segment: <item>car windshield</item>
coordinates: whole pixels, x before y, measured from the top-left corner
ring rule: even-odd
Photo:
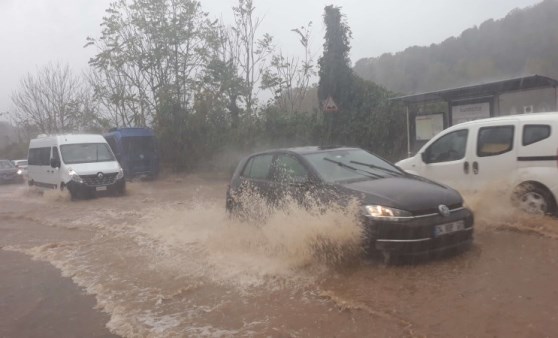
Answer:
[[[334,182],[356,180],[362,180],[405,175],[399,169],[384,160],[365,151],[360,149],[341,149],[339,150],[327,151],[303,155],[312,165],[316,170],[322,179],[328,182]]]
[[[0,169],[7,169],[12,168],[14,167],[12,163],[11,162],[6,160],[2,160],[1,162],[0,160]]]
[[[85,163],[100,162],[115,161],[114,157],[107,144],[101,143],[86,143],[82,144],[69,144],[60,146],[63,161],[67,164],[74,164]]]

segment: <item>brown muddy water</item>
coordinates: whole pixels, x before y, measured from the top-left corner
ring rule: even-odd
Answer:
[[[514,212],[502,196],[487,193],[467,198],[468,205],[475,211],[477,225],[474,248],[462,254],[412,265],[386,266],[375,260],[362,258],[359,249],[360,230],[351,212],[344,210],[330,210],[322,214],[294,208],[270,215],[264,223],[244,222],[230,219],[223,208],[227,180],[195,176],[165,178],[155,182],[130,183],[127,197],[105,197],[84,201],[71,202],[67,195],[53,192],[42,195],[23,186],[12,185],[0,186],[0,247],[6,252],[24,253],[35,260],[48,262],[97,300],[96,308],[110,316],[106,326],[112,333],[127,337],[228,337],[233,336],[318,337],[558,337],[558,221],[547,218],[528,217]],[[53,325],[46,319],[33,325]],[[57,283],[50,278],[44,283]]]

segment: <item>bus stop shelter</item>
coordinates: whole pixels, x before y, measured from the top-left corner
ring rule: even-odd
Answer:
[[[395,97],[389,100],[401,102],[406,106],[407,128],[407,147],[409,155],[415,152],[431,138],[445,128],[460,123],[488,117],[541,112],[558,111],[558,80],[537,74],[509,79],[424,93]]]

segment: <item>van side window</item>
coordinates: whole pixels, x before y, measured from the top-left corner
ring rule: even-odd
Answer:
[[[496,156],[511,151],[513,147],[514,130],[514,126],[497,126],[495,127],[484,127],[479,129],[477,144],[477,155],[480,157]]]
[[[243,176],[246,177],[256,179],[267,179],[269,175],[270,170],[273,157],[273,154],[265,154],[263,155],[259,155],[254,157],[250,159],[243,171]]]
[[[549,125],[525,125],[523,128],[522,146],[526,146],[538,142],[545,139],[549,137],[551,133],[551,129]]]
[[[51,148],[49,147],[44,147],[42,148],[33,148],[29,149],[28,161],[28,165],[44,165],[42,166],[50,165],[50,156]]]
[[[436,141],[425,151],[426,163],[436,163],[453,161],[462,159],[465,157],[468,131],[467,129],[463,129],[446,134]]]
[[[29,148],[28,159],[28,165],[38,165],[39,163],[39,149],[37,148],[31,148],[30,150]]]

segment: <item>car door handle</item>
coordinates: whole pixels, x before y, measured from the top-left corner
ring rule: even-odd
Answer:
[[[469,174],[469,162],[465,161],[463,167],[464,172],[465,174]]]
[[[477,175],[479,171],[479,167],[478,162],[474,161],[476,162],[473,162],[472,166],[473,172],[476,176]]]

